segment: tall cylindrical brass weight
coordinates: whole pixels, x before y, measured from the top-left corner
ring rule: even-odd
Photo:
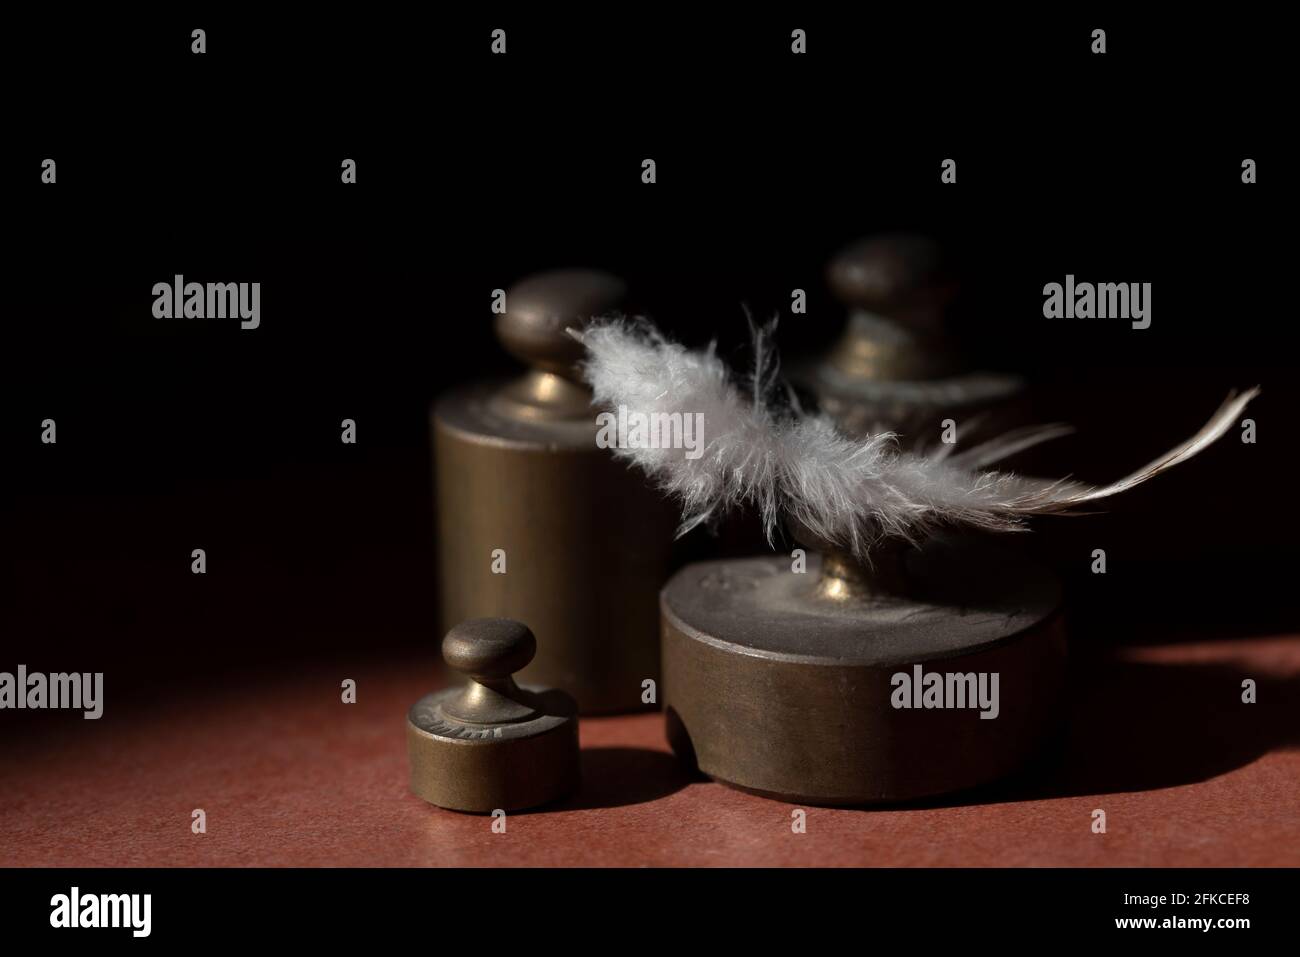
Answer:
[[[625,292],[621,281],[604,273],[574,270],[542,274],[520,282],[506,292],[506,311],[497,319],[497,333],[505,348],[531,366],[519,380],[464,388],[441,399],[432,412],[441,611],[444,629],[470,618],[504,617],[527,621],[538,638],[538,655],[521,674],[522,681],[563,689],[575,698],[582,713],[618,712],[650,706],[645,681],[659,681],[657,592],[667,576],[675,518],[669,505],[636,473],[597,445],[597,410],[574,368],[583,350],[564,330],[620,308]]]
[[[940,441],[942,422],[950,418],[964,427],[979,415],[983,427],[994,431],[1016,421],[1025,384],[1013,375],[966,369],[946,328],[945,314],[958,288],[939,243],[917,235],[880,235],[853,244],[839,253],[829,265],[828,276],[833,293],[849,307],[849,320],[838,343],[823,361],[797,368],[794,376],[815,394],[821,407],[846,434],[857,435],[895,431],[906,446],[931,446]]]

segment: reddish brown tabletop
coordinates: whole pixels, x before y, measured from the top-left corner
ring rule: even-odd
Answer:
[[[791,831],[791,806],[686,776],[669,755],[659,714],[584,720],[582,730],[584,785],[579,795],[556,807],[509,816],[505,834],[492,833],[491,818],[450,813],[425,804],[407,792],[404,717],[407,706],[435,683],[432,658],[395,661],[354,674],[345,668],[174,697],[114,711],[111,700],[101,721],[82,721],[66,714],[6,741],[0,756],[0,866],[665,865],[1180,866],[1300,865],[1300,709],[1294,686],[1300,670],[1300,639],[1274,637],[1128,650],[1076,663],[1070,730],[1037,767],[993,789],[919,806],[864,810],[807,808],[806,834]],[[1249,676],[1258,684],[1259,704],[1241,704],[1241,681]],[[358,680],[357,704],[340,702],[339,683],[349,677]],[[191,833],[191,811],[206,811],[207,834]],[[1106,811],[1107,833],[1092,833],[1093,810]]]

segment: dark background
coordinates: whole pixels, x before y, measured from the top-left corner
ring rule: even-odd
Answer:
[[[783,313],[779,345],[787,359],[827,348],[847,315],[825,286],[825,263],[850,239],[898,228],[941,237],[967,277],[952,323],[973,363],[1029,376],[1039,420],[1075,422],[1080,432],[1042,451],[1035,468],[1101,482],[1127,472],[1194,432],[1232,388],[1262,384],[1256,446],[1230,435],[1209,452],[1089,518],[1038,522],[1037,545],[1068,579],[1076,642],[1170,641],[1294,630],[1296,561],[1293,306],[1283,295],[1294,259],[1280,83],[1285,38],[1267,24],[1147,24],[1100,12],[1084,17],[720,14],[652,9],[594,15],[340,19],[95,21],[14,24],[5,53],[11,98],[2,171],[9,268],[0,347],[0,670],[105,671],[115,696],[168,681],[211,684],[241,674],[434,647],[436,642],[428,403],[451,384],[513,369],[491,336],[490,293],[535,270],[581,264],[625,275],[648,314],[693,345],[718,336],[723,353],[744,364],[745,304],[761,317]],[[1045,321],[1041,287],[1069,272],[1081,280],[1153,283],[1153,326],[1139,333],[1123,321]],[[262,325],[153,319],[151,286],[178,273],[197,281],[261,281]],[[789,30],[809,30],[809,55],[789,55]],[[808,290],[809,315],[788,316],[792,288]],[[509,55],[489,55],[489,31],[507,28]],[[1108,54],[1089,54],[1092,27],[1108,29]],[[1090,551],[1106,548],[1109,574],[1089,575]],[[958,184],[939,184],[942,158],[958,159]],[[192,27],[208,30],[207,55],[189,53]],[[358,185],[338,182],[343,157],[358,161]],[[338,442],[343,417],[358,421],[358,445]],[[57,419],[58,445],[40,444],[40,421]],[[44,157],[58,160],[58,184],[38,182]],[[1259,184],[1240,183],[1242,158],[1258,161]],[[642,158],[658,161],[658,184],[640,183]],[[190,551],[207,550],[207,575],[190,574]]]

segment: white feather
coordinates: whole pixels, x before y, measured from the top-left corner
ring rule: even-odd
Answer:
[[[854,440],[841,434],[827,417],[780,410],[773,402],[776,367],[769,341],[773,326],[754,330],[756,362],[748,398],[736,386],[713,345],[696,352],[668,340],[645,321],[616,319],[597,322],[571,334],[585,345],[587,356],[582,368],[599,405],[644,414],[702,414],[704,448],[696,459],[680,448],[617,448],[614,453],[642,468],[683,505],[682,533],[737,506],[756,507],[770,542],[782,520],[793,520],[819,538],[865,559],[873,542],[890,535],[916,541],[938,524],[959,523],[995,530],[1018,530],[1027,515],[1065,512],[1132,487],[1193,456],[1224,434],[1259,389],[1229,398],[1206,426],[1191,439],[1120,481],[1099,489],[1064,480],[1050,481],[977,469],[1029,446],[1064,433],[1062,425],[1013,432],[946,458],[901,452],[891,432]]]

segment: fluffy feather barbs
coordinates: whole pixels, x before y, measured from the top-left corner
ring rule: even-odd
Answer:
[[[733,381],[714,346],[694,351],[666,339],[649,323],[620,319],[599,321],[571,334],[584,344],[587,354],[582,369],[598,404],[645,415],[692,415],[702,424],[702,452],[691,458],[670,444],[618,443],[613,452],[644,470],[683,507],[682,533],[734,507],[756,508],[770,542],[783,521],[792,521],[816,538],[866,559],[871,546],[883,536],[918,540],[937,524],[958,523],[994,530],[1018,530],[1028,515],[1066,512],[1137,485],[1192,456],[1223,435],[1258,390],[1231,397],[1200,433],[1126,478],[1102,488],[978,469],[1007,455],[1063,433],[1063,426],[1050,426],[1008,434],[961,453],[924,455],[900,451],[892,432],[854,439],[843,436],[826,417],[778,409],[773,401],[777,364],[770,348],[771,327],[754,330],[755,366],[747,396]]]

